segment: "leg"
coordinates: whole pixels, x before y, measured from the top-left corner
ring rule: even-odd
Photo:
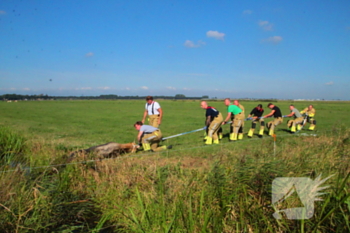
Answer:
[[[309,130],[314,130],[316,125],[316,120],[314,118],[310,118],[310,125]]]
[[[283,118],[279,117],[280,118],[275,118],[272,122],[268,122],[271,123],[270,126],[269,130],[269,134],[271,137],[274,133],[274,131],[275,127],[283,122]]]
[[[244,139],[243,138],[243,123],[242,124],[239,129],[238,132],[238,140]],[[242,122],[245,122],[243,120],[242,120]]]
[[[295,118],[297,119],[293,120],[291,128],[291,132],[293,133],[297,132],[296,131],[297,126],[301,124],[303,121],[303,117],[298,117],[300,118]]]
[[[161,151],[166,149],[168,148],[164,145],[159,147],[159,142],[160,142],[162,138],[162,134],[160,130],[158,130],[151,133],[156,137],[153,137],[150,143],[151,143],[151,147],[152,151],[156,152]]]
[[[236,141],[238,137],[238,133],[242,123],[242,120],[241,119],[237,119],[236,116],[233,123],[233,132],[234,133],[230,134],[230,141]]]
[[[142,138],[141,140],[143,149],[145,151],[150,151],[151,149],[151,142],[154,137],[155,139],[155,136],[151,134],[145,134]]]
[[[265,124],[264,119],[261,119],[259,120],[260,124],[259,137],[262,137],[264,133]]]
[[[214,143],[217,144],[219,143],[218,131],[221,126],[223,119],[221,114],[220,112],[219,116],[215,117],[214,119],[209,126],[208,135],[207,140],[205,144],[212,144],[213,141]]]
[[[218,132],[218,136],[220,141],[223,137],[223,131],[221,126],[220,126]]]
[[[204,133],[204,139],[202,140],[206,141],[208,137],[208,130],[209,130],[207,127]],[[205,123],[206,125],[206,122]]]
[[[150,119],[149,124],[150,125],[157,128],[159,127],[159,116],[157,115],[150,115],[149,118]]]
[[[248,133],[248,138],[251,138],[253,135],[254,131],[256,127],[256,120],[253,120],[252,123],[251,127]]]
[[[238,139],[241,140],[243,139],[244,126],[244,115],[242,115],[243,117],[241,120],[242,120],[241,123],[241,125],[239,129],[238,135]]]

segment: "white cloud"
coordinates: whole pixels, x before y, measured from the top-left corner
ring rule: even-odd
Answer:
[[[105,90],[110,90],[112,88],[110,87],[106,87],[108,86],[104,87],[98,87],[98,89]]]
[[[198,44],[196,44],[190,40],[186,40],[184,44],[185,47],[192,48],[201,47],[199,46],[205,45],[205,42],[204,42],[200,40],[196,43]]]
[[[217,31],[209,31],[206,33],[207,37],[212,38],[214,38],[218,40],[224,40],[225,33],[221,33]]]
[[[184,87],[183,90],[187,90],[188,91],[193,89],[185,87]]]
[[[243,14],[248,15],[252,14],[253,12],[250,10],[245,10],[244,9]]]
[[[169,86],[165,88],[168,88],[166,89],[172,90],[176,90],[176,88],[174,87]]]
[[[333,85],[334,84],[333,81],[332,81],[325,83],[325,85]]]
[[[23,88],[22,90],[26,91],[30,91],[30,88]]]
[[[75,90],[92,90],[92,88],[90,87],[82,87],[78,88],[75,88]],[[62,90],[64,90],[63,88]]]
[[[263,30],[268,31],[272,31],[273,29],[273,24],[272,24],[268,21],[264,21],[260,20],[258,23],[258,24]]]
[[[128,87],[126,87],[125,90],[129,90],[128,91],[132,89]]]
[[[1,10],[0,11],[0,15],[5,15],[7,13],[5,11]]]
[[[186,40],[184,44],[185,47],[191,47],[189,48],[195,47],[194,43],[192,41],[188,40]]]
[[[142,86],[141,89],[147,90],[150,89],[146,86]]]
[[[90,52],[89,52],[85,54],[86,57],[90,57],[94,56],[94,53]]]
[[[262,40],[262,42],[277,44],[281,42],[283,39],[281,36],[272,36],[274,37],[270,37],[266,39]]]

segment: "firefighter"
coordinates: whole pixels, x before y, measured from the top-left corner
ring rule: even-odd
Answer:
[[[140,144],[142,144],[143,150],[147,152],[150,151],[154,152],[163,150],[170,149],[173,147],[171,146],[160,146],[159,148],[159,143],[162,139],[162,134],[160,130],[160,129],[154,127],[149,125],[144,125],[141,121],[138,121],[134,124],[134,128],[139,132],[137,136],[137,139]]]
[[[291,112],[287,115],[282,116],[285,117],[294,117],[294,120],[289,120],[287,123],[287,125],[291,133],[295,133],[297,125],[303,124],[302,123],[304,118],[302,116],[300,112],[296,109],[294,105],[290,105],[289,108]],[[298,129],[299,131],[299,128]]]
[[[233,118],[230,129],[230,136],[229,141],[236,141],[238,138],[239,129],[242,127],[242,124],[244,120],[244,116],[242,113],[242,109],[240,108],[236,105],[232,105],[229,98],[227,98],[224,100],[224,104],[227,106],[227,110],[228,114],[223,123],[221,124],[226,124],[229,119],[233,116]]]
[[[314,118],[316,111],[313,106],[314,105],[310,105],[299,113],[307,115],[307,122],[310,123],[309,130],[313,131],[315,128],[316,124],[316,120]]]
[[[208,132],[205,143],[207,145],[209,145],[213,143],[215,144],[219,144],[218,130],[219,130],[223,121],[223,119],[222,115],[218,110],[213,107],[209,106],[208,105],[206,101],[202,101],[201,104],[201,108],[205,109],[206,111],[205,115],[206,119],[205,124],[207,128]]]
[[[262,118],[266,118],[272,116],[274,116],[274,120],[267,123],[267,127],[269,130],[269,135],[272,136],[274,135],[274,131],[275,127],[283,122],[282,114],[280,108],[271,103],[270,103],[266,106],[271,109],[271,112],[268,114],[262,117]]]
[[[149,117],[149,125],[153,126],[153,127],[157,128],[161,125],[163,113],[162,109],[158,102],[154,101],[152,96],[147,96],[146,98],[146,102],[145,109],[141,123],[142,121],[143,125],[147,116]]]
[[[262,114],[264,113],[264,109],[263,109],[261,104],[260,104],[252,110],[248,116],[247,120],[248,119],[252,118],[252,124],[250,129],[248,133],[248,138],[252,138],[254,131],[256,127],[257,123],[260,123],[260,127],[259,134],[258,133],[259,138],[262,138],[264,131],[265,123],[263,118],[261,118]]]
[[[242,113],[241,113],[244,120],[245,116],[245,111],[244,106],[240,104],[238,100],[234,100],[233,104],[239,107],[242,111]],[[244,122],[245,121],[243,121],[241,126],[238,132],[238,138],[239,140],[243,139],[243,138]]]

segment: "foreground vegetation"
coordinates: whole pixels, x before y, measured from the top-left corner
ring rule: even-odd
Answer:
[[[143,101],[133,102],[101,101],[97,102],[58,102],[51,106],[41,102],[19,107],[6,105],[0,106],[6,110],[1,119],[4,125],[0,127],[0,155],[1,159],[0,186],[0,232],[7,232],[349,232],[350,194],[349,162],[350,142],[350,130],[345,123],[332,124],[330,116],[347,110],[342,103],[319,104],[318,109],[320,123],[316,136],[311,136],[306,130],[296,135],[290,135],[284,131],[285,124],[279,128],[276,145],[270,137],[248,139],[235,143],[228,143],[226,136],[219,145],[203,147],[201,132],[172,139],[165,143],[174,144],[174,149],[161,153],[137,153],[113,159],[97,160],[93,157],[76,159],[67,164],[67,155],[73,150],[110,141],[128,142],[134,140],[136,133],[131,124],[140,118],[143,110]],[[313,218],[302,220],[275,219],[272,215],[275,211],[271,202],[271,184],[276,177],[309,177],[314,180],[319,174],[323,178],[333,175],[323,186],[330,186],[324,192],[323,201],[316,201]],[[166,114],[162,127],[165,136],[200,128],[204,118],[198,102],[171,101],[161,103]],[[283,208],[292,208],[300,205],[297,199],[292,198],[284,204]],[[178,115],[180,111],[191,113],[180,119]],[[248,110],[258,103],[245,103]],[[290,103],[280,103],[285,109]],[[14,114],[22,110],[21,116]],[[221,102],[212,104],[219,107]]]

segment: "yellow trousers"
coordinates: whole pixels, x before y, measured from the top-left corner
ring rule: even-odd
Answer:
[[[267,123],[267,127],[269,130],[269,134],[271,137],[274,133],[274,130],[276,126],[282,123],[283,123],[283,118],[281,117],[277,117],[279,118],[275,118],[274,120]]]
[[[158,147],[159,143],[162,139],[162,134],[160,130],[156,130],[150,134],[144,134],[142,138],[142,142],[144,149],[145,150],[147,151],[151,149],[154,151],[160,151],[166,149],[166,147],[164,146]]]
[[[149,115],[149,125],[154,126],[152,127],[158,128],[159,124],[159,115]]]
[[[254,133],[257,123],[260,123],[260,127],[259,134],[260,135],[262,136],[264,132],[265,124],[263,117],[262,119],[255,119],[252,121],[252,125],[248,133],[248,137],[252,137]]]
[[[230,140],[233,141],[237,140],[238,136],[239,132],[240,133],[242,137],[238,138],[241,139],[243,138],[243,134],[242,129],[244,121],[244,114],[241,113],[239,114],[234,115],[233,122],[232,120],[231,127]]]
[[[210,124],[208,128],[208,134],[206,144],[211,144],[211,143],[214,139],[214,143],[218,143],[219,141],[218,142],[219,137],[218,136],[218,132],[220,128],[223,121],[223,118],[221,113],[219,113],[217,117],[215,117],[213,121]]]

